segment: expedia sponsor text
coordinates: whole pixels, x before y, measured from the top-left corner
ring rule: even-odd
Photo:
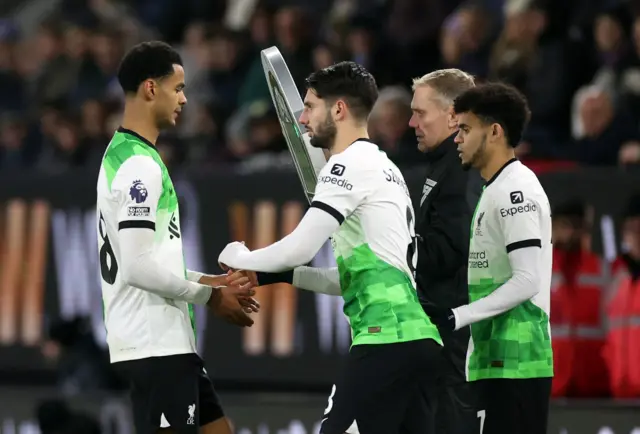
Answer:
[[[500,213],[502,217],[513,216],[520,213],[534,212],[537,210],[537,206],[535,204],[531,204],[527,204],[522,206],[517,206],[506,208],[501,208]]]
[[[339,178],[338,178],[334,176],[322,176],[320,177],[319,178],[319,182],[322,183],[326,183],[336,185],[345,189],[351,191],[353,187],[353,185],[349,183],[347,179]]]

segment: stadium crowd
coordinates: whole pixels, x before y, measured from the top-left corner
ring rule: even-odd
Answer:
[[[240,1],[234,2],[214,1],[142,0],[127,3],[116,0],[63,0],[56,11],[41,22],[34,32],[22,32],[8,19],[0,27],[0,113],[0,167],[57,171],[98,161],[120,116],[122,95],[114,76],[120,58],[126,48],[143,39],[160,38],[179,46],[186,65],[189,103],[177,134],[163,137],[159,146],[165,159],[175,165],[241,162],[253,169],[288,161],[283,143],[264,79],[259,51],[276,44],[283,54],[297,84],[312,70],[345,59],[357,61],[375,73],[382,95],[371,120],[371,135],[401,164],[420,160],[409,125],[411,79],[436,68],[459,67],[482,79],[507,81],[519,87],[529,99],[533,115],[528,133],[518,150],[522,158],[564,160],[591,165],[636,164],[640,159],[638,116],[640,112],[640,22],[633,4],[619,1],[460,0],[432,0]]]
[[[162,39],[178,46],[185,62],[188,102],[176,133],[162,136],[157,147],[170,168],[237,164],[249,171],[289,164],[289,156],[270,99],[259,55],[261,48],[278,45],[296,82],[301,84],[311,71],[348,58],[371,69],[382,92],[370,120],[370,136],[402,166],[421,162],[413,131],[409,127],[412,79],[437,68],[456,67],[472,73],[480,80],[501,80],[514,84],[527,96],[532,110],[532,122],[516,153],[524,160],[574,165],[629,166],[640,164],[640,6],[631,1],[539,0],[326,0],[256,1],[140,0],[132,2],[113,0],[63,0],[54,14],[42,21],[33,33],[24,32],[7,19],[0,26],[0,170],[37,170],[55,173],[77,167],[97,166],[121,115],[123,96],[114,75],[124,50],[143,39]],[[640,282],[640,197],[632,200],[626,210],[622,239],[628,251],[611,265],[590,250],[590,212],[582,202],[559,204],[554,208],[554,285],[552,289],[552,320],[556,369],[554,396],[593,396],[640,397],[640,369],[637,364],[640,323]]]

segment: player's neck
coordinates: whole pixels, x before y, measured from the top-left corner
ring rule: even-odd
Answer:
[[[134,101],[127,101],[125,105],[123,116],[122,125],[123,128],[133,131],[149,141],[151,143],[155,145],[159,135],[159,131],[150,113]]]
[[[515,158],[515,153],[512,148],[501,152],[497,152],[488,160],[486,165],[480,169],[480,173],[482,178],[486,181],[491,180],[498,171],[506,164],[511,160]]]
[[[368,132],[366,126],[365,127],[361,127],[345,129],[340,130],[337,132],[333,147],[329,150],[332,156],[340,153],[347,149],[350,145],[359,139],[369,138]]]

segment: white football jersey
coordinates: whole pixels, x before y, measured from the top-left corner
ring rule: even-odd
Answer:
[[[536,271],[539,275],[539,289],[534,297],[504,313],[471,325],[471,336],[467,361],[468,381],[498,378],[533,378],[553,376],[553,364],[549,319],[550,311],[550,291],[552,270],[551,211],[547,196],[536,175],[519,161],[512,159],[485,186],[473,217],[468,265],[468,279],[470,302],[475,301],[489,295],[513,276],[508,253],[521,248],[541,248],[541,267]]]
[[[186,277],[177,197],[167,170],[153,145],[135,133],[121,128],[114,135],[104,155],[97,182],[97,207],[98,225],[97,230],[105,323],[111,362],[196,352],[193,307],[187,302],[165,298],[147,291],[127,285],[122,280],[121,252],[118,237],[131,228],[155,229],[154,260],[164,268],[177,276]]]

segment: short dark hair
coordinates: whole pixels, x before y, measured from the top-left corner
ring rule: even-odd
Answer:
[[[160,79],[171,75],[174,71],[173,67],[175,64],[183,66],[183,62],[179,53],[168,44],[160,41],[151,41],[147,42],[143,42],[131,48],[121,61],[117,76],[120,84],[125,93],[136,93],[141,83],[148,79]]]
[[[320,98],[329,100],[343,98],[354,116],[360,120],[366,120],[370,113],[378,97],[378,89],[374,76],[362,66],[354,62],[344,61],[312,73],[306,80],[306,88],[312,90]]]
[[[497,123],[504,129],[508,144],[513,148],[517,147],[522,137],[523,132],[530,118],[530,112],[526,98],[514,87],[503,83],[487,83],[468,90],[454,100],[454,110],[456,114],[471,113],[476,115],[484,124]]]

